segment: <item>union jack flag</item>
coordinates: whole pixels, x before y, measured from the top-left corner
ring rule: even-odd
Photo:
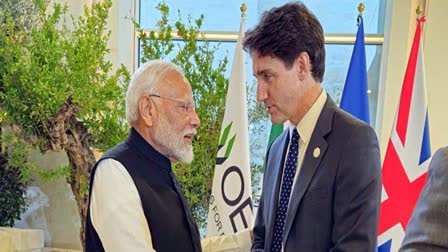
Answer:
[[[405,230],[421,191],[426,181],[427,171],[431,156],[425,81],[423,52],[421,42],[421,26],[425,19],[419,18],[408,63],[402,87],[399,105],[387,148],[382,170],[383,189],[378,234],[378,252],[386,252],[398,251],[405,234]]]

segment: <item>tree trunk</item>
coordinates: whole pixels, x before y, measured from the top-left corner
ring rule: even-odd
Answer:
[[[68,178],[73,193],[78,206],[78,210],[81,222],[80,238],[84,251],[85,249],[85,225],[87,213],[89,190],[88,192],[89,185],[90,173],[96,161],[93,153],[84,139],[87,134],[87,129],[80,122],[76,122],[77,125],[71,131],[67,133],[69,137],[68,145],[66,148],[70,166],[72,166],[70,178]]]
[[[79,108],[77,104],[72,103],[70,97],[59,112],[52,118],[51,123],[52,127],[49,130],[49,143],[46,147],[54,151],[59,151],[63,150],[67,153],[69,161],[71,174],[66,180],[70,185],[76,200],[81,223],[80,239],[85,252],[85,224],[87,213],[90,173],[96,161],[93,153],[89,146],[91,142],[91,137],[82,122],[78,121],[76,116],[78,112]]]

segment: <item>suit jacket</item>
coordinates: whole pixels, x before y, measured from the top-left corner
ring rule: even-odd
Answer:
[[[313,252],[344,251],[375,251],[376,247],[377,227],[381,194],[381,165],[378,141],[374,130],[363,122],[355,118],[338,108],[334,102],[328,97],[314,129],[293,189],[291,193],[290,202],[286,218],[283,239],[284,252],[295,251]],[[286,130],[271,146],[268,152],[262,192],[253,232],[254,240],[252,251],[271,251],[271,247],[275,218],[279,197],[279,191],[288,143],[288,131]],[[314,155],[316,147],[320,149],[319,155]]]
[[[418,202],[415,208],[407,227],[405,237],[400,251],[404,252],[419,251],[448,251],[448,147],[444,147],[436,152],[429,166],[428,179],[425,186],[422,191]]]

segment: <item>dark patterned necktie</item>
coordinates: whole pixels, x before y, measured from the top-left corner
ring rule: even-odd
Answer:
[[[283,173],[282,180],[280,198],[278,206],[275,217],[274,231],[273,236],[271,247],[271,252],[280,252],[282,247],[282,243],[284,228],[285,221],[291,193],[292,186],[297,168],[298,152],[298,144],[299,136],[296,128],[293,129],[292,135],[288,153],[286,162]]]

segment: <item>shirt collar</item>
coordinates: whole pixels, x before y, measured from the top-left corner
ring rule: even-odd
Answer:
[[[297,128],[300,138],[303,143],[307,143],[310,139],[316,125],[318,119],[327,99],[327,93],[323,88],[322,91],[318,98],[308,111],[306,113],[302,119],[297,125],[293,125],[288,121],[289,132],[291,136],[293,128]]]
[[[131,128],[130,131],[127,141],[127,143],[131,145],[137,150],[144,156],[153,163],[156,164],[164,169],[171,170],[171,163],[169,159],[160,153],[155,149],[133,128]]]

